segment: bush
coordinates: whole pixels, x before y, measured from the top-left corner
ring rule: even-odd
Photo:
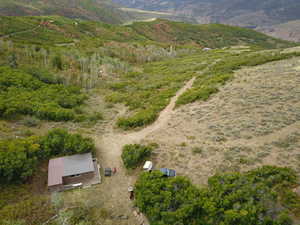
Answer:
[[[147,146],[136,144],[132,144],[130,145],[126,145],[123,147],[123,151],[121,156],[124,164],[127,169],[134,169],[148,157],[150,156],[153,149],[149,146]]]
[[[46,136],[40,137],[32,136],[32,137],[16,139],[4,140],[0,141],[0,183],[11,183],[24,181],[33,174],[40,161],[48,159],[54,156],[60,156],[90,152],[94,153],[95,148],[93,140],[89,138],[85,138],[78,134],[69,134],[66,130],[56,129],[49,132]]]
[[[63,70],[63,63],[60,55],[56,55],[52,60],[52,66],[57,69],[59,70]]]
[[[151,224],[168,225],[189,225],[193,224],[206,225],[213,225],[217,224],[228,225],[238,224],[245,225],[286,225],[291,223],[291,218],[288,216],[293,212],[282,204],[283,197],[281,193],[287,190],[291,190],[296,183],[297,179],[294,171],[290,169],[268,166],[267,166],[243,173],[232,173],[218,174],[210,178],[208,182],[208,187],[204,188],[198,188],[191,184],[189,180],[182,177],[178,177],[165,179],[159,171],[154,171],[151,173],[143,173],[139,178],[135,186],[136,199],[136,203],[140,210],[147,215],[150,220]]]
[[[18,114],[34,116],[38,117],[40,119],[58,121],[74,120],[75,116],[74,108],[82,104],[86,97],[81,93],[79,88],[69,86],[67,87],[61,84],[51,84],[43,82],[34,76],[19,70],[15,70],[5,67],[0,67],[0,117],[13,118]]]
[[[158,113],[153,110],[143,110],[130,117],[125,118],[123,117],[119,118],[117,124],[120,127],[126,130],[138,127],[141,127],[150,124],[155,121],[158,115],[156,114]]]
[[[47,135],[41,138],[40,143],[42,151],[40,153],[40,158],[48,158],[52,156],[68,155],[84,153],[90,152],[94,153],[95,149],[94,141],[90,138],[85,138],[83,137],[79,134],[71,134],[66,131],[67,130],[61,129],[55,129],[50,131]]]
[[[8,221],[14,223],[9,223],[9,225],[14,225],[12,224],[21,225],[25,224],[28,225],[34,225],[41,224],[48,220],[50,217],[55,215],[54,209],[51,205],[50,199],[48,197],[40,196],[31,196],[31,198],[14,204],[8,205],[0,209],[0,220],[0,224],[6,224],[1,222]]]
[[[6,140],[0,141],[0,179],[1,183],[10,182],[22,182],[28,177],[32,175],[38,163],[38,159],[37,155],[40,150],[40,146],[38,143],[38,137],[29,137],[31,138],[22,139]]]

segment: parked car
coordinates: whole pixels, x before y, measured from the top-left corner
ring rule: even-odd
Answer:
[[[160,170],[161,174],[162,172],[164,176],[171,177],[175,177],[176,175],[176,171],[172,169],[165,168],[161,168]]]
[[[153,165],[154,164],[150,161],[146,161],[143,167],[143,170],[146,171],[152,171]]]

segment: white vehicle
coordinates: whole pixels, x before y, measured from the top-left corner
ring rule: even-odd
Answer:
[[[150,161],[146,161],[143,167],[143,170],[146,171],[151,171],[153,167],[153,163]]]

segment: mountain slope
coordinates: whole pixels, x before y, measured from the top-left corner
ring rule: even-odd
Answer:
[[[181,15],[189,15],[195,17],[200,23],[213,22],[235,24],[233,25],[253,26],[270,25],[278,23],[282,23],[291,20],[300,19],[300,2],[297,0],[254,0],[250,1],[244,0],[170,0],[153,0],[149,1],[141,0],[114,0],[114,2],[131,7],[150,10],[160,10],[172,12]]]
[[[77,45],[84,42],[88,45],[99,45],[99,41],[104,42],[112,41],[125,42],[155,42],[158,44],[177,45],[179,46],[183,44],[199,47],[203,47],[218,48],[235,45],[249,45],[262,48],[267,48],[290,47],[295,45],[292,43],[280,40],[249,29],[218,24],[200,25],[187,24],[180,22],[176,22],[160,19],[150,22],[136,22],[130,25],[124,26],[103,24],[105,23],[71,19],[55,16],[41,17],[1,17],[0,30],[0,36],[10,38],[12,40],[24,43],[38,43],[44,45],[50,45],[62,43],[74,43],[74,39],[81,40]],[[50,23],[47,25],[40,24],[46,21]],[[47,38],[43,38],[46,34]]]
[[[10,1],[4,0],[0,0],[0,15],[5,16],[13,16],[36,15],[59,15],[68,17],[73,18],[77,18],[100,21],[108,23],[121,23],[132,18],[129,13],[120,10],[112,3],[108,0],[87,0],[83,1],[79,0],[24,0],[26,1],[16,0]]]
[[[300,20],[295,20],[285,23],[276,25],[268,27],[263,27],[258,29],[259,31],[275,37],[296,42],[300,42]]]

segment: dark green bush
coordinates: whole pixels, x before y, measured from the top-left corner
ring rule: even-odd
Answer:
[[[63,63],[60,55],[56,55],[52,60],[52,66],[55,68],[59,70],[62,70],[63,68]]]
[[[267,166],[243,173],[232,173],[218,174],[208,179],[208,188],[198,188],[192,185],[188,179],[182,177],[178,177],[165,179],[160,172],[143,173],[138,180],[135,187],[136,199],[136,203],[140,210],[146,214],[150,220],[151,224],[168,225],[189,225],[193,224],[202,225],[231,225],[235,224],[248,225],[289,225],[291,222],[289,215],[291,213],[290,209],[282,206],[282,191],[291,190],[296,183],[297,179],[294,171],[290,169],[268,166]],[[284,183],[284,187],[278,188]]]
[[[85,138],[78,134],[69,134],[66,130],[56,129],[51,131],[46,135],[41,137],[31,136],[33,137],[14,139],[4,140],[0,141],[0,183],[11,183],[24,181],[33,174],[39,162],[51,158],[49,157],[68,155],[90,152],[94,153],[95,148],[93,140],[89,138]]]
[[[26,67],[22,69],[29,74],[41,81],[48,84],[62,84],[63,82],[63,80],[62,79],[58,77],[53,74],[49,73],[48,71],[41,68],[33,67]]]
[[[37,141],[39,141],[37,137],[29,137],[31,138],[8,140],[4,140],[0,141],[0,183],[9,182],[22,182],[28,177],[32,175],[38,163],[38,159],[37,155],[40,150],[40,146]]]
[[[41,153],[40,158],[48,158],[52,156],[67,155],[77,154],[82,153],[90,152],[94,153],[95,147],[93,140],[89,138],[85,138],[83,137],[79,134],[71,134],[66,131],[67,130],[61,129],[53,129],[55,130],[51,130],[48,134],[43,137],[41,137],[40,144],[41,148],[40,155]]]
[[[19,70],[15,70],[5,67],[0,67],[0,117],[9,118],[14,118],[17,114],[37,116],[40,119],[58,121],[74,120],[75,116],[74,108],[83,103],[85,96],[81,93],[79,88],[73,87],[67,87],[61,84],[49,84],[41,81],[32,75]]]
[[[143,126],[148,125],[155,121],[158,115],[156,114],[158,113],[151,109],[149,110],[143,110],[139,112],[132,116],[126,118],[122,117],[118,119],[117,125],[122,128],[126,130],[138,127],[142,127]]]
[[[149,146],[147,146],[136,144],[132,144],[130,145],[126,145],[123,147],[123,151],[121,156],[124,164],[127,169],[133,169],[137,167],[140,164],[148,157],[150,156],[153,149]]]

